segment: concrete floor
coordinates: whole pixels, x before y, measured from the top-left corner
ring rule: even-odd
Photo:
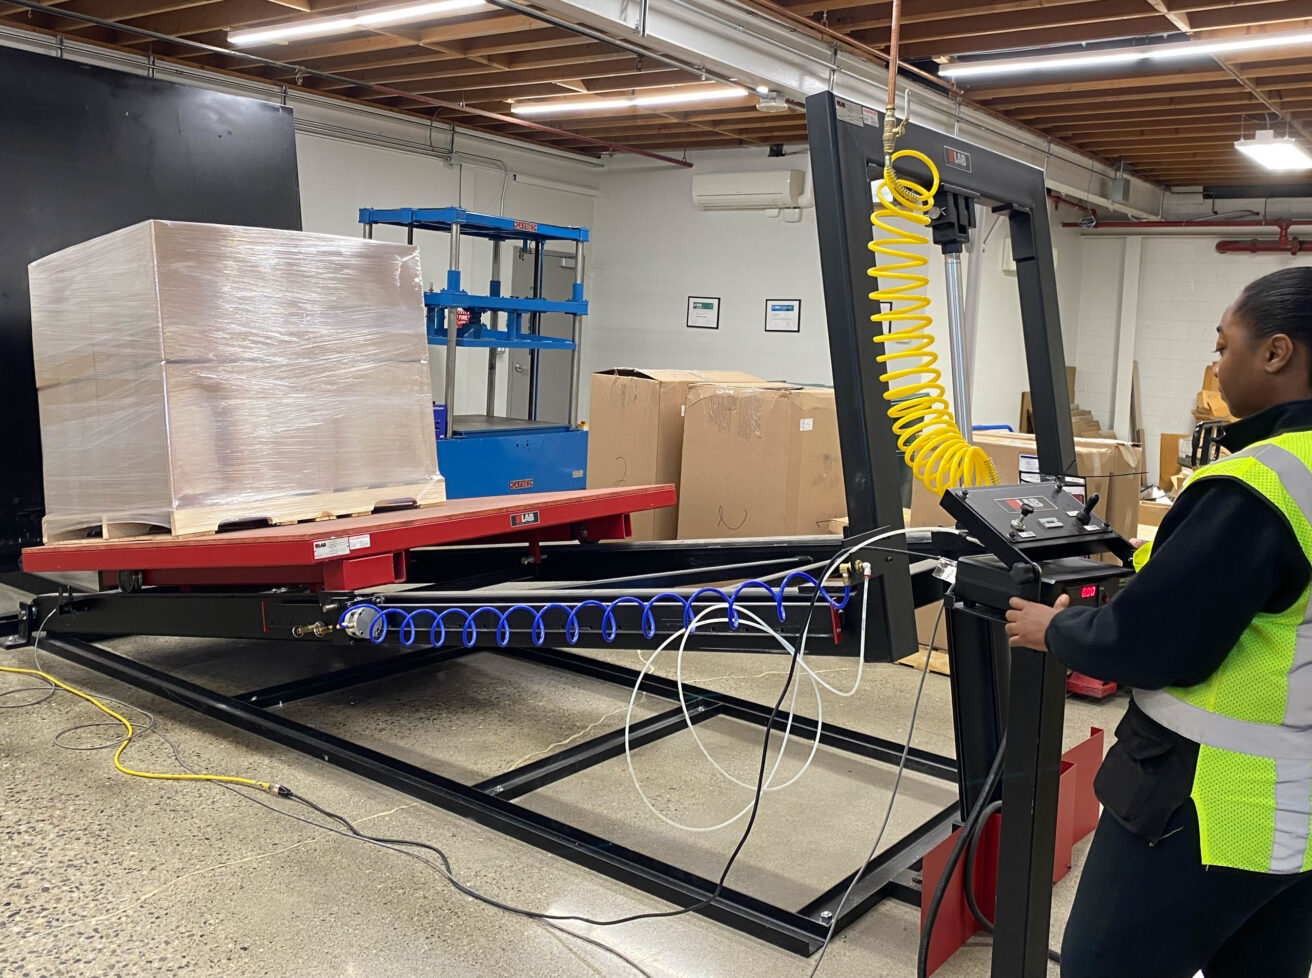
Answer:
[[[485,906],[455,892],[437,873],[415,861],[275,815],[213,785],[145,781],[116,774],[107,751],[73,752],[51,745],[63,727],[96,719],[94,709],[63,694],[31,709],[0,710],[0,853],[0,976],[366,976],[373,978],[636,975],[625,963],[535,923]],[[365,743],[385,745],[446,775],[474,780],[534,759],[563,744],[623,725],[627,692],[482,653],[434,669],[295,704],[288,714]],[[380,835],[430,841],[450,854],[458,878],[504,901],[541,910],[608,917],[669,908],[644,894],[426,805],[47,656],[42,662],[65,681],[149,708],[196,768],[281,782]],[[855,867],[869,847],[888,800],[892,771],[822,750],[800,782],[768,797],[730,883],[771,901],[800,905]],[[622,758],[523,798],[521,803],[708,876],[717,875],[742,826],[693,835],[670,828],[642,807]],[[812,962],[691,915],[606,928],[569,924],[635,958],[652,976],[807,976]],[[230,692],[295,676],[320,649],[296,645],[137,639],[107,643]],[[684,733],[635,752],[635,765],[651,800],[670,816],[699,824],[719,822],[751,797],[718,777]],[[916,910],[888,900],[834,941],[820,973],[827,978],[913,975],[918,922]],[[824,697],[824,720],[903,741],[918,673],[900,665],[870,666],[855,697]],[[772,703],[783,675],[778,657],[688,654],[683,674],[690,682]],[[758,729],[717,718],[697,728],[731,774],[750,780],[759,756]],[[952,754],[948,680],[929,675],[914,744]],[[953,795],[942,783],[908,775],[901,788],[886,843]],[[1095,725],[1112,730],[1126,703],[1120,695],[1102,703],[1067,701],[1066,740],[1073,746]],[[978,938],[937,973],[945,978],[987,974],[989,945]],[[146,736],[127,750],[127,762],[150,770],[178,770],[160,740]],[[1058,943],[1088,840],[1077,849],[1075,871],[1054,889],[1053,942]],[[854,664],[817,657],[812,661],[834,685],[851,685]],[[112,727],[71,734],[74,744],[113,738]],[[0,664],[32,665],[32,651],[0,652]],[[790,776],[805,755],[791,747],[780,770]],[[636,652],[612,651],[603,657],[637,666]],[[814,715],[809,683],[798,698],[801,711]],[[648,698],[634,712],[640,718],[666,705]],[[0,674],[0,691],[25,682]],[[673,676],[673,655],[657,671]],[[330,653],[336,666],[351,653]]]

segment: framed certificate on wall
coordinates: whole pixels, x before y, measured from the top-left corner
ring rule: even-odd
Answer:
[[[795,333],[800,332],[800,320],[801,300],[793,299],[768,299],[765,306],[765,332],[788,332]]]
[[[718,329],[719,321],[720,297],[688,297],[686,326],[690,328]]]

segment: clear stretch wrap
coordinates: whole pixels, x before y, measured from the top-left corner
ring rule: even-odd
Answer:
[[[416,247],[291,231],[149,221],[64,249],[29,266],[34,356],[41,416],[47,541],[88,534],[126,535],[155,526],[181,532],[212,529],[225,522],[268,517],[281,521],[360,511],[400,500],[441,501],[443,487],[436,460],[423,300]]]

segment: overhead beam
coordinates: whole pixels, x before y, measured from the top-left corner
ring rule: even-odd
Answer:
[[[948,39],[906,42],[902,50],[906,58],[991,54],[1029,47],[1040,36],[1044,45],[1053,45],[1157,34],[1173,29],[1157,15],[1153,14],[1123,20],[1082,22],[1058,27],[1047,27],[1038,32],[1032,28],[1020,28],[984,34],[962,34]],[[852,37],[876,49],[888,44],[888,30],[852,32]]]

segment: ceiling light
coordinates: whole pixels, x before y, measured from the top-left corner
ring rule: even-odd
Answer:
[[[598,99],[514,104],[511,109],[514,114],[527,116],[602,111],[626,108],[643,108],[728,99],[747,95],[747,90],[736,87],[726,87],[717,89],[611,99]]]
[[[756,93],[760,95],[765,95],[769,94],[770,90],[768,86],[764,85],[759,85],[755,87]]]
[[[1208,41],[1194,41],[1060,55],[951,64],[940,67],[939,74],[944,77],[958,79],[1036,71],[1069,70],[1120,64],[1189,58],[1258,49],[1312,44],[1312,32],[1301,32],[1224,38]]]
[[[228,40],[231,44],[239,46],[288,41],[424,20],[444,15],[489,7],[483,0],[433,0],[428,2],[393,7],[369,9],[340,16],[313,18],[280,25],[228,32]]]
[[[1241,139],[1235,142],[1235,148],[1268,169],[1283,171],[1312,169],[1312,158],[1298,143],[1292,136],[1276,137],[1273,130],[1259,130],[1252,139]]]

